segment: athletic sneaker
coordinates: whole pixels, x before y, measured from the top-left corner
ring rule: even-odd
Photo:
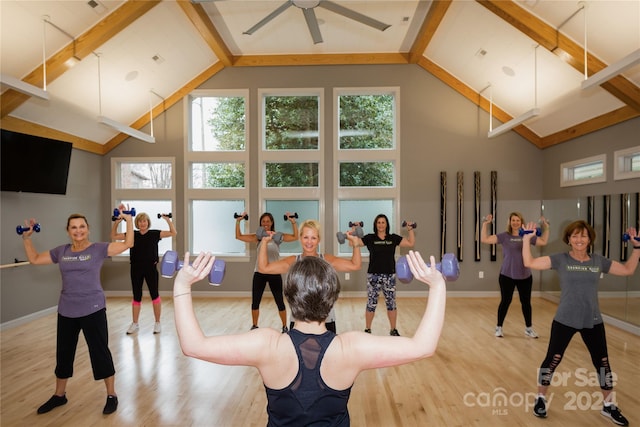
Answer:
[[[155,334],[157,334],[161,333],[161,323],[159,322],[155,322],[153,332]]]
[[[259,327],[256,325],[251,325],[253,326],[249,329],[252,330],[256,329]]]
[[[288,332],[289,330],[290,329],[286,326],[283,326],[282,328],[282,332],[283,334]]]
[[[364,332],[367,333],[371,334],[371,330],[370,328],[366,328],[365,327]]]
[[[538,396],[536,400],[536,402],[534,406],[533,412],[535,416],[543,418],[546,418],[547,414],[546,404],[546,400],[543,396]]]
[[[531,328],[533,327],[526,327],[525,330],[525,336],[532,338],[536,338],[537,340],[538,336],[537,333]]]
[[[495,337],[501,337],[505,336],[503,334],[502,327],[500,326],[496,326],[495,331]]]
[[[107,415],[112,413],[116,411],[118,405],[118,401],[117,396],[108,395],[107,398],[106,403],[103,410],[103,414]]]
[[[138,323],[134,323],[132,322],[126,333],[127,334],[133,334],[139,331],[139,325]]]
[[[61,406],[67,403],[66,394],[62,396],[58,396],[54,394],[51,398],[37,409],[37,414],[42,414],[46,413],[59,406]]]
[[[602,415],[611,419],[613,423],[623,426],[628,426],[629,424],[628,420],[622,415],[619,409],[616,405],[612,404],[609,406],[603,406],[601,413]]]
[[[390,330],[390,336],[400,336],[400,335],[397,329],[396,330],[395,328]]]

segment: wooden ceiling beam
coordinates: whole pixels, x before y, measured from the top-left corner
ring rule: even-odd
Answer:
[[[402,53],[378,53],[364,54],[348,53],[346,54],[312,54],[300,55],[296,54],[286,55],[249,55],[237,57],[234,66],[239,67],[282,66],[303,66],[326,65],[370,65],[393,64],[408,64],[408,54]]]
[[[416,64],[423,55],[428,45],[429,44],[453,0],[433,0],[419,31],[413,43],[409,53],[409,63]]]
[[[207,14],[202,5],[193,3],[187,0],[178,0],[178,4],[199,33],[223,65],[228,66],[232,66],[234,62],[234,57]]]
[[[126,2],[107,16],[97,24],[46,60],[46,83],[52,82],[68,70],[67,61],[75,57],[81,60],[89,55],[137,19],[159,4],[161,0],[137,1],[130,0]],[[31,97],[10,89],[2,94],[0,105],[0,117],[3,119]],[[22,81],[40,87],[44,85],[43,63],[27,75]]]
[[[513,1],[501,0],[475,0],[480,4],[548,50],[553,53],[580,72],[584,72],[584,48],[560,32],[556,29],[530,13]],[[620,74],[600,86],[632,108],[640,112],[640,88]],[[590,76],[604,68],[608,65],[587,51],[587,71]]]

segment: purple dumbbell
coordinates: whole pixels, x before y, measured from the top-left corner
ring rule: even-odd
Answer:
[[[446,253],[443,257],[441,263],[436,263],[436,269],[441,272],[447,281],[456,281],[460,274],[458,261],[456,257],[453,253]],[[406,256],[401,256],[396,263],[396,277],[403,283],[410,283],[413,279],[413,275],[410,270]],[[428,263],[426,267],[430,267]]]
[[[184,266],[184,261],[180,260],[176,251],[167,251],[163,256],[161,263],[161,276],[167,278],[172,278],[177,270],[179,270]],[[226,264],[224,260],[216,258],[213,266],[209,274],[209,284],[215,286],[219,286],[224,278],[226,268]]]

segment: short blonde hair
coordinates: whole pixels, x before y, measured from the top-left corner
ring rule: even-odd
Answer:
[[[319,237],[321,232],[321,227],[319,222],[315,220],[311,219],[306,219],[308,220],[303,221],[300,226],[299,229],[299,234],[302,235],[302,230],[305,228],[309,228],[316,231]]]
[[[148,214],[143,212],[136,215],[134,222],[134,223],[137,228],[141,228],[139,226],[139,221],[146,219],[148,223],[148,227],[150,228],[151,226],[151,222],[150,218]]]

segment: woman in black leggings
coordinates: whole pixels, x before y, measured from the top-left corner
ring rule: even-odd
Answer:
[[[565,351],[574,335],[579,332],[589,352],[599,380],[599,385],[603,394],[603,407],[600,413],[619,425],[627,426],[628,422],[615,404],[612,392],[613,386],[613,378],[607,349],[605,329],[598,302],[598,283],[602,274],[610,274],[620,276],[630,276],[634,274],[640,260],[640,243],[634,239],[637,235],[635,228],[630,228],[628,232],[632,239],[633,249],[631,256],[624,264],[609,259],[597,253],[590,253],[589,249],[596,236],[594,229],[586,221],[578,220],[569,224],[564,230],[563,241],[570,247],[569,251],[535,258],[531,254],[529,243],[532,234],[524,234],[522,254],[525,266],[535,270],[555,269],[558,275],[561,291],[560,301],[552,325],[547,353],[538,373],[538,394],[533,412],[538,417],[547,417],[546,393],[556,369],[562,360]],[[535,224],[529,223],[525,230],[535,230]]]
[[[286,316],[286,309],[283,294],[283,283],[281,274],[264,274],[257,271],[257,260],[254,270],[252,288],[252,303],[251,307],[252,321],[252,329],[258,328],[259,308],[267,282],[274,297],[282,324],[282,333],[288,331]],[[281,240],[275,241],[272,238],[268,243],[267,248],[270,261],[277,261],[279,258],[279,243],[296,241],[298,238],[298,230],[296,226],[296,218],[288,212],[285,214],[292,225],[293,233],[289,234],[283,233]],[[236,239],[249,243],[258,243],[258,249],[262,242],[256,233],[251,233],[243,234],[240,228],[240,223],[242,219],[248,217],[245,211],[241,215],[236,218]],[[273,214],[266,212],[260,216],[260,227],[267,231],[275,231]]]

